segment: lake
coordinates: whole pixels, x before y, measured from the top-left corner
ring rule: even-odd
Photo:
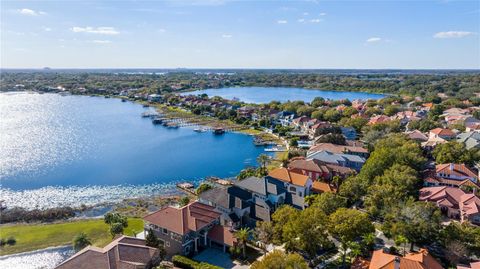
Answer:
[[[56,94],[17,93],[0,93],[0,196],[8,206],[20,206],[28,208],[43,208],[61,205],[77,206],[81,204],[89,205],[104,202],[113,202],[129,197],[175,192],[175,183],[184,180],[196,182],[208,176],[228,177],[233,176],[246,167],[256,165],[256,157],[263,152],[263,147],[254,147],[251,136],[237,133],[227,133],[223,135],[214,135],[210,132],[200,133],[194,132],[192,128],[169,129],[159,125],[153,125],[150,119],[141,118],[141,113],[149,109],[133,103],[99,97],[77,96],[63,96]]]
[[[247,103],[254,103],[258,104],[263,103],[268,103],[272,101],[278,101],[282,102],[291,101],[297,101],[299,100],[307,102],[311,102],[316,97],[321,97],[325,99],[338,100],[348,99],[351,100],[362,99],[360,100],[377,99],[385,98],[385,95],[372,93],[361,92],[333,91],[298,88],[276,87],[234,87],[232,88],[225,88],[201,90],[183,93],[183,95],[193,94],[195,95],[206,94],[210,97],[217,96],[231,100],[235,98]]]

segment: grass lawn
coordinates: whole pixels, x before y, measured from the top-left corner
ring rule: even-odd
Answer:
[[[108,229],[108,225],[104,224],[103,219],[96,219],[94,220],[84,220],[50,224],[31,224],[5,225],[0,227],[0,238],[6,238],[13,236],[17,241],[14,246],[7,246],[0,248],[0,255],[4,255],[40,249],[48,247],[71,244],[74,236],[82,232],[86,233],[93,245],[100,247],[107,245],[112,239]],[[130,236],[143,230],[143,219],[128,218],[128,228],[125,229],[124,234]]]

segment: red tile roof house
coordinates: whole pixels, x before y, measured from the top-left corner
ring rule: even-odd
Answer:
[[[443,269],[443,267],[435,258],[430,255],[426,249],[421,249],[417,252],[408,254],[403,257],[385,253],[381,250],[374,251],[371,260],[368,262],[362,261],[361,259],[357,259],[352,265],[352,269],[418,269]]]
[[[433,179],[435,179],[439,182],[436,184],[432,181],[427,183],[431,183],[428,185],[440,185],[458,187],[466,183],[465,180],[467,180],[475,184],[472,186],[476,186],[480,187],[478,180],[479,179],[478,175],[464,164],[446,163],[448,164],[440,164],[436,165],[435,174]]]
[[[447,215],[449,218],[458,219],[462,222],[468,221],[474,224],[480,224],[480,198],[471,193],[466,193],[462,190],[458,188],[441,186],[442,187],[427,187],[420,190],[419,200],[422,201],[433,202],[437,204],[443,213]]]
[[[157,265],[160,262],[158,249],[146,246],[145,240],[126,236],[121,236],[103,248],[89,246],[81,250],[65,261],[56,267],[56,269],[129,269],[143,269],[150,268]]]
[[[304,203],[305,196],[309,195],[312,187],[312,181],[309,176],[304,175],[300,173],[297,173],[286,168],[277,168],[269,172],[267,178],[267,191],[269,192],[269,196],[274,195],[278,196],[278,198],[284,199],[285,203],[301,209],[305,209],[305,201]],[[277,190],[274,193],[269,190],[269,187],[276,187]],[[274,203],[281,203],[275,200]],[[268,184],[273,184],[269,186]]]
[[[155,212],[144,217],[145,224],[144,228],[146,233],[151,229],[165,247],[168,258],[176,254],[187,255],[193,254],[197,252],[201,249],[212,245],[212,242],[219,245],[231,246],[231,239],[224,242],[218,242],[220,236],[215,233],[221,231],[226,232],[218,228],[214,227],[219,224],[219,220],[221,215],[214,207],[197,202],[194,202],[180,208],[169,206],[163,208]]]
[[[381,123],[383,123],[387,122],[391,120],[390,117],[383,115],[379,115],[371,117],[368,123],[368,125],[373,125]]]
[[[351,175],[355,174],[355,170],[349,168],[331,164],[324,163],[320,161],[315,159],[307,160],[303,157],[299,157],[291,160],[291,161],[288,165],[289,169],[294,172],[309,176],[313,182],[319,181],[323,181],[330,182],[334,176],[340,176],[341,178],[345,178]]]
[[[455,138],[456,136],[456,135],[453,131],[449,129],[440,128],[436,128],[429,131],[429,139],[440,138],[446,140],[450,140]]]

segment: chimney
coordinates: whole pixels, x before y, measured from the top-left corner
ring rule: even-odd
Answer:
[[[400,257],[396,256],[394,260],[394,269],[400,269]]]
[[[450,163],[450,171],[453,171],[454,169],[454,164],[452,163]]]

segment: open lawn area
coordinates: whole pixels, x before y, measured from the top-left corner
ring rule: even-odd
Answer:
[[[83,220],[60,223],[48,224],[31,224],[5,225],[0,227],[0,237],[5,239],[12,236],[16,239],[16,244],[12,246],[5,246],[0,249],[0,255],[4,255],[35,250],[54,246],[67,245],[72,243],[74,236],[82,232],[86,233],[94,246],[102,247],[109,243],[113,238],[110,234],[108,225],[104,223],[103,219],[97,219],[93,220]],[[132,236],[135,231],[137,233],[143,230],[143,219],[128,218],[128,225],[123,234]]]

